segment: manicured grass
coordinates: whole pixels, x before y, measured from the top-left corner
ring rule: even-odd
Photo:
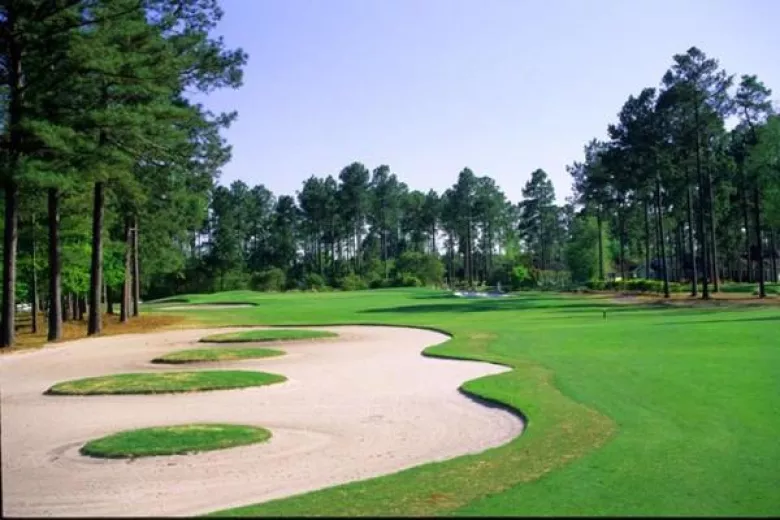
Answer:
[[[197,453],[263,442],[271,438],[271,434],[267,429],[251,426],[224,424],[188,424],[174,426],[146,428],[121,432],[88,442],[79,450],[82,455],[103,458],[130,458]]]
[[[275,349],[259,348],[205,348],[201,349],[191,349],[173,352],[152,360],[153,363],[168,364],[178,364],[202,362],[226,361],[272,357],[284,355],[284,352]]]
[[[529,420],[525,433],[505,446],[443,462],[424,465],[391,475],[216,514],[233,516],[334,515],[602,515],[775,516],[780,514],[780,495],[775,488],[780,479],[780,404],[777,398],[780,378],[780,307],[681,307],[614,303],[611,298],[528,293],[500,299],[472,300],[451,297],[444,293],[412,288],[354,293],[272,294],[240,292],[193,296],[191,300],[252,301],[255,308],[189,313],[198,320],[223,325],[327,325],[362,323],[428,326],[451,331],[453,340],[427,350],[432,355],[487,360],[515,367],[513,371],[467,382],[466,391],[521,409]]]
[[[84,395],[173,393],[231,389],[260,386],[286,381],[285,377],[280,375],[253,371],[209,371],[187,372],[130,373],[95,377],[63,382],[54,385],[45,393],[53,395]]]
[[[217,343],[249,343],[260,342],[291,341],[309,339],[316,339],[336,337],[338,335],[329,331],[306,330],[270,329],[266,330],[254,330],[226,333],[215,334],[201,338],[200,342]]]

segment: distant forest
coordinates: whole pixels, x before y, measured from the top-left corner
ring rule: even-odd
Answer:
[[[295,195],[275,195],[261,184],[251,187],[237,180],[228,187],[218,184],[220,170],[230,159],[230,148],[220,133],[237,114],[214,114],[189,100],[188,93],[240,87],[247,55],[207,36],[222,15],[216,0],[68,0],[60,2],[17,0],[0,6],[2,132],[3,278],[1,347],[13,344],[18,304],[30,303],[36,328],[40,311],[47,316],[49,339],[60,339],[63,319],[86,319],[90,335],[101,332],[103,311],[119,312],[124,322],[138,312],[138,301],[185,293],[230,290],[350,290],[399,286],[502,287],[508,289],[626,289],[658,292],[689,291],[706,299],[726,281],[758,283],[758,296],[765,296],[767,282],[777,282],[780,221],[780,119],[771,103],[771,91],[754,75],[731,76],[696,47],[674,57],[660,84],[629,96],[608,131],[608,141],[591,140],[584,146],[582,160],[568,166],[574,195],[558,206],[552,183],[544,170],[532,171],[519,201],[510,201],[490,176],[464,167],[447,191],[422,193],[404,184],[388,166],[352,163],[332,175],[308,178]],[[739,121],[727,131],[726,120]]]

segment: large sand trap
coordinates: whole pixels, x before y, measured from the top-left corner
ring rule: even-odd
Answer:
[[[129,371],[192,370],[194,366],[176,367],[151,365],[150,359],[181,348],[192,347],[200,337],[216,331],[207,329],[83,339],[47,349],[0,358],[0,389],[2,393],[2,473],[4,516],[187,516],[253,503],[389,473],[424,463],[476,452],[505,443],[523,432],[521,419],[506,411],[477,404],[456,390],[466,380],[506,370],[491,364],[427,358],[419,354],[424,347],[443,342],[447,336],[430,331],[384,327],[327,327],[343,337],[325,343],[281,344],[288,356],[203,365],[264,370],[289,377],[286,383],[251,389],[149,396],[45,396],[41,393],[57,381]],[[209,421],[261,425],[274,433],[269,443],[185,456],[155,457],[132,461],[92,459],[78,454],[79,447],[88,440],[130,428]]]

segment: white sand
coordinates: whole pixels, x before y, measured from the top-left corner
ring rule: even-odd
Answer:
[[[509,412],[481,405],[460,394],[456,388],[466,380],[506,370],[491,364],[426,358],[419,354],[424,347],[446,341],[446,336],[430,331],[384,327],[327,327],[343,337],[336,341],[275,345],[289,354],[277,358],[179,366],[155,366],[148,361],[164,353],[195,346],[198,338],[215,332],[214,328],[85,339],[38,351],[0,358],[0,390],[2,394],[2,473],[4,516],[188,516],[277,498],[389,473],[420,464],[476,452],[503,444],[522,433],[522,420]],[[78,455],[79,446],[89,440],[126,429],[191,422],[220,422],[261,425],[270,429],[274,437],[267,443],[185,456],[153,457],[133,461],[96,459]],[[54,383],[70,379],[124,372],[196,369],[193,367],[267,370],[290,378],[284,383],[251,389],[148,396],[43,396],[43,392]]]

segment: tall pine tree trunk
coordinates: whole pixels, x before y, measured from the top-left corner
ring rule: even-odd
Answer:
[[[621,199],[619,206],[618,212],[618,216],[620,221],[619,227],[620,239],[620,264],[621,282],[624,284],[626,280],[625,259],[625,218],[623,210],[623,200]]]
[[[602,228],[603,226],[601,205],[599,205],[597,211],[598,242],[598,251],[599,273],[599,280],[602,281],[604,280],[604,274],[605,269],[604,266],[603,243],[603,233]]]
[[[31,249],[32,257],[31,290],[31,330],[34,335],[38,332],[38,314],[39,306],[38,291],[37,268],[36,219],[34,213],[31,218]]]
[[[16,261],[18,238],[18,184],[9,178],[5,183],[5,210],[4,255],[4,261],[2,305],[2,325],[0,329],[0,347],[8,347],[14,345],[15,335],[15,309]]]
[[[684,229],[684,222],[679,220],[677,228],[677,282],[682,283],[685,277],[684,274],[685,250]]]
[[[692,186],[689,179],[689,183],[687,191],[687,210],[688,230],[687,234],[691,265],[691,296],[695,298],[698,294],[698,280],[697,257],[695,249],[694,231],[693,204]]]
[[[777,283],[778,281],[777,249],[776,242],[776,230],[770,230],[771,263],[772,283]]]
[[[88,335],[92,335],[99,334],[102,330],[102,318],[100,310],[100,296],[102,287],[103,275],[103,244],[102,235],[105,203],[104,198],[104,192],[105,186],[103,182],[96,182],[94,189],[93,223],[92,236],[92,247],[91,272],[89,298]]]
[[[765,272],[763,258],[763,245],[761,225],[760,196],[760,189],[756,181],[753,191],[753,199],[754,219],[756,246],[758,268],[759,298],[766,298],[765,277]]]
[[[664,291],[664,298],[670,298],[669,279],[666,255],[664,235],[662,200],[661,195],[661,182],[659,177],[656,181],[656,194],[657,222],[659,233],[661,237],[660,244],[661,263]]]
[[[711,168],[708,166],[706,176],[707,194],[709,218],[709,226],[711,257],[713,292],[719,292],[720,283],[719,276],[719,266],[717,257],[716,224],[714,209],[714,199],[712,181]]]
[[[750,211],[748,199],[748,185],[742,162],[740,162],[740,168],[742,171],[742,185],[741,189],[742,203],[742,212],[744,232],[744,238],[745,256],[746,260],[745,264],[746,274],[746,281],[751,284],[754,280],[752,269],[751,240],[751,235],[750,231],[751,227],[749,223],[749,213]]]
[[[120,307],[120,323],[128,323],[130,313],[131,287],[131,271],[132,265],[131,261],[132,253],[132,235],[130,221],[126,218],[124,229],[125,251],[124,279],[122,287],[122,295]]]
[[[133,306],[133,316],[139,316],[140,312],[140,280],[139,257],[139,229],[137,216],[134,216],[133,226],[132,257],[132,268],[133,274],[132,278],[133,282],[132,290]]]
[[[2,313],[0,327],[0,347],[10,347],[15,343],[15,310],[16,260],[18,237],[18,185],[16,181],[22,144],[22,133],[21,124],[23,107],[22,100],[23,92],[22,49],[13,33],[18,29],[15,16],[15,8],[7,9],[5,25],[12,29],[5,38],[5,49],[7,53],[6,71],[8,84],[8,139],[7,158],[4,186],[5,202],[3,264]]]
[[[645,237],[644,235],[645,243],[644,250],[645,256],[645,278],[649,279],[651,278],[650,273],[651,266],[650,249],[651,238],[650,235],[650,218],[649,213],[650,211],[648,202],[645,197],[644,204],[644,217]]]
[[[702,258],[702,299],[709,299],[708,273],[709,267],[708,256],[708,245],[704,215],[707,200],[706,193],[706,189],[702,170],[701,145],[701,135],[699,121],[699,105],[697,100],[695,107],[695,127],[696,131],[695,148],[696,170],[698,185],[698,195],[699,199],[698,210],[698,235]]]
[[[106,312],[110,315],[114,315],[114,303],[113,296],[114,296],[112,288],[107,286],[106,289],[106,308],[107,306]]]

